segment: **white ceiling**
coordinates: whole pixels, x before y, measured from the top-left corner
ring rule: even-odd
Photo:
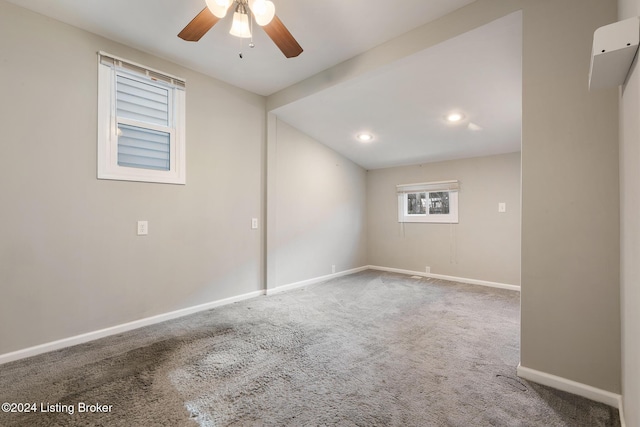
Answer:
[[[278,117],[368,169],[521,151],[521,13],[516,13],[417,53],[355,79],[286,105],[275,110]],[[447,122],[444,116],[451,112],[462,112],[466,118],[454,125]],[[360,132],[372,133],[374,140],[368,143],[358,142],[355,137]]]
[[[285,121],[368,169],[449,159],[519,151],[521,119],[521,17],[515,14],[369,73],[279,108],[276,113]],[[305,79],[468,4],[474,0],[405,0],[401,2],[382,0],[274,0],[277,14],[305,50],[298,58],[286,59],[261,29],[254,27],[254,49],[228,33],[229,18],[219,22],[197,43],[185,42],[177,37],[178,32],[205,6],[204,0],[6,0],[17,5],[164,58],[260,95],[269,95]],[[463,111],[467,117],[462,126],[449,126],[441,120],[443,115],[454,108]],[[356,143],[353,135],[362,130],[370,130],[376,139],[367,145]],[[470,120],[483,128],[472,132],[466,127]],[[243,52],[244,60],[238,57],[239,50]]]

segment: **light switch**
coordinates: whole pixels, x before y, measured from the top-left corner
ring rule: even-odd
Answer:
[[[254,229],[258,229],[258,219],[256,218],[252,218],[251,224],[251,228]]]
[[[137,235],[148,235],[148,221],[138,221],[137,224]]]
[[[502,202],[500,202],[498,208],[498,212],[503,213],[507,212],[506,211],[506,203]]]

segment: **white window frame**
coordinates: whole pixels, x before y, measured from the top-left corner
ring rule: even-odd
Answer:
[[[146,182],[177,184],[186,184],[185,93],[185,80],[115,56],[104,52],[98,52],[98,144],[97,175],[98,179],[120,180]],[[118,119],[120,123],[142,128],[164,132],[170,134],[169,171],[118,166],[118,134],[116,110],[116,79],[118,75],[155,85],[169,90],[169,127],[123,118]]]
[[[448,181],[444,181],[397,185],[398,211],[398,222],[403,223],[458,223],[458,200],[459,184],[457,180],[452,180]],[[435,192],[449,192],[449,214],[430,214],[428,205],[425,214],[409,214],[407,210],[408,206],[408,195],[412,194],[427,193],[428,200],[428,193]]]

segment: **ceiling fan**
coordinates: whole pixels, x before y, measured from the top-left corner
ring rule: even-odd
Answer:
[[[243,38],[251,38],[250,23],[251,14],[258,25],[262,26],[267,34],[287,58],[297,57],[303,50],[296,40],[285,26],[275,14],[275,6],[270,0],[206,0],[206,7],[177,35],[185,41],[197,41],[220,20],[225,17],[231,6],[235,5],[231,30],[229,34]]]

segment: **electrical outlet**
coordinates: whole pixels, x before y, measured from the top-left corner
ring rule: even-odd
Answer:
[[[334,265],[331,266],[332,274],[336,272],[336,266]]]
[[[251,228],[254,229],[258,229],[258,219],[256,218],[252,218],[251,223]]]
[[[148,235],[148,221],[138,221],[137,224],[137,235]]]
[[[430,273],[430,266],[426,266],[425,269],[425,273]]]

